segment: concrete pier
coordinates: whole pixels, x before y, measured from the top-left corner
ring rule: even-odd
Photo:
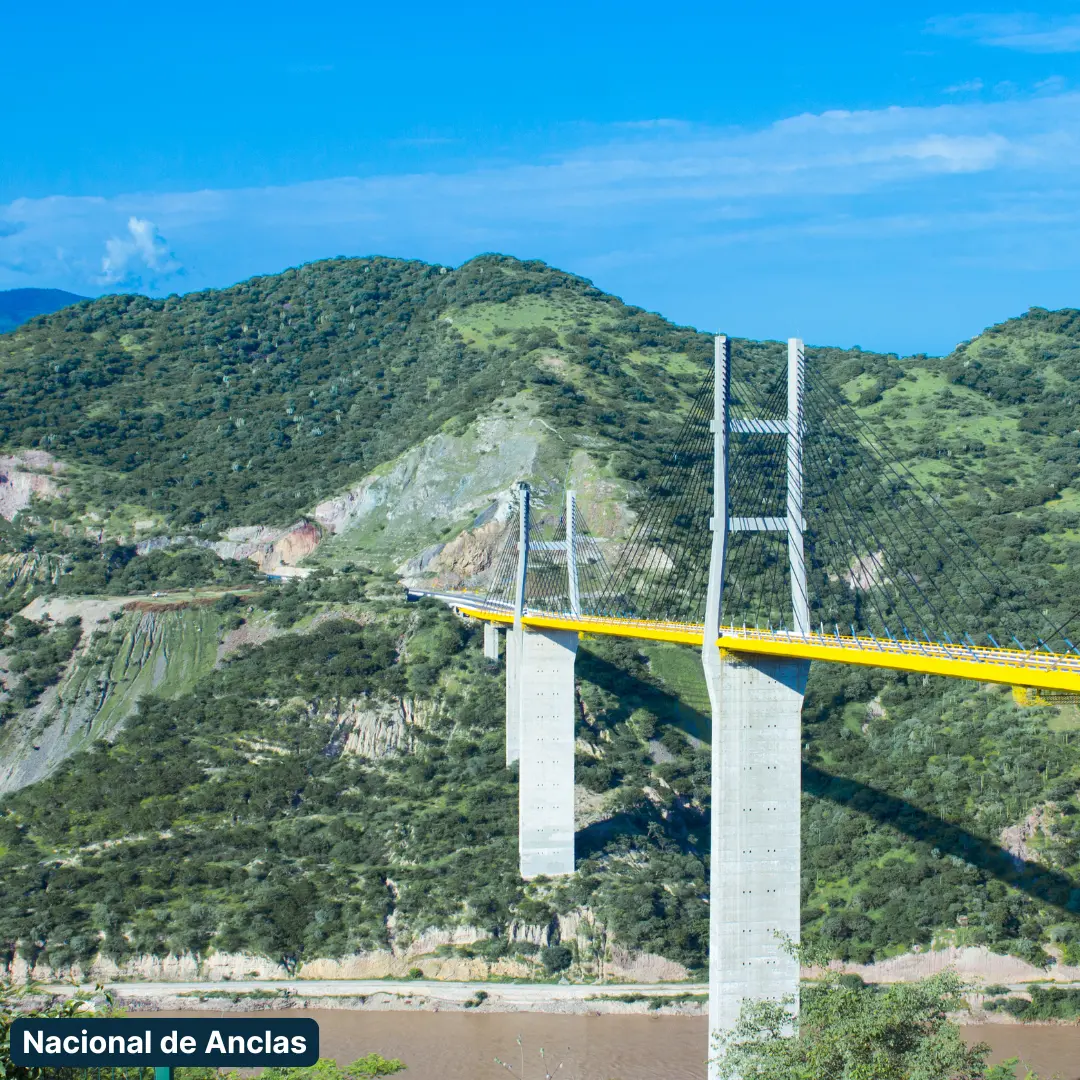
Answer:
[[[784,948],[784,939],[798,943],[800,932],[800,875],[801,711],[809,668],[809,661],[718,652],[715,663],[704,664],[712,706],[712,804],[710,881],[710,1060],[715,1053],[717,1037],[735,1026],[744,999],[795,997],[797,1007],[799,964]],[[718,1075],[711,1061],[708,1076],[712,1080]]]
[[[521,660],[521,641],[524,631],[517,629],[508,629],[505,638],[505,680],[506,702],[505,716],[506,730],[506,761],[507,767],[520,759],[521,740],[521,707],[520,684]]]
[[[484,634],[483,650],[485,658],[491,661],[498,661],[499,657],[499,630],[495,623],[485,621],[483,630]]]
[[[574,667],[578,643],[577,632],[553,630],[524,632],[517,645],[519,665],[517,678],[520,742],[519,817],[520,874],[527,879],[542,875],[553,876],[574,873],[574,768],[575,720]],[[509,662],[511,633],[507,635]],[[510,663],[507,668],[509,686]]]

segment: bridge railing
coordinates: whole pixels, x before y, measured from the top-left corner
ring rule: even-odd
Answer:
[[[967,660],[975,663],[1053,671],[1080,672],[1080,656],[1072,656],[1039,649],[1026,650],[984,647],[961,643],[944,644],[939,642],[842,634],[837,630],[833,633],[823,630],[802,634],[784,630],[763,630],[751,627],[730,625],[721,627],[721,642],[725,638],[737,638],[748,641],[795,642],[842,649],[933,657],[949,660]]]

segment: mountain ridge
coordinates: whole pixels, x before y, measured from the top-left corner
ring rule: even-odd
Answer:
[[[50,288],[21,288],[0,291],[0,333],[11,330],[37,316],[50,314],[62,308],[88,300],[90,298],[62,290]]]
[[[44,779],[0,796],[0,952],[57,969],[102,957],[260,955],[286,966],[400,948],[438,927],[455,958],[537,974],[569,957],[575,978],[599,974],[607,945],[699,969],[707,930],[708,724],[697,657],[682,648],[585,639],[578,656],[578,878],[525,886],[516,878],[515,787],[503,765],[501,689],[481,657],[477,629],[435,606],[404,605],[390,570],[466,577],[490,558],[514,480],[532,483],[539,517],[557,515],[566,481],[577,487],[592,531],[617,542],[662,470],[666,449],[711,363],[712,338],[630,306],[544,264],[489,254],[452,269],[402,260],[331,260],[191,298],[108,297],[37,320],[0,339],[0,509],[1,756],[7,772],[47,751]],[[1018,707],[1009,694],[906,675],[815,666],[806,698],[803,909],[805,932],[851,963],[888,958],[915,944],[985,945],[1039,964],[1080,961],[1080,756],[1076,705]],[[810,347],[810,362],[1025,591],[1032,604],[1080,606],[1080,437],[1071,403],[1080,383],[1080,312],[1030,309],[937,358]],[[784,344],[734,340],[735,362],[747,377],[767,381],[783,370]],[[1027,820],[1024,864],[1000,880],[1001,853]],[[1046,889],[1036,857],[1076,888],[1076,901]],[[286,566],[309,576],[268,585],[265,572]],[[406,713],[424,721],[393,734],[385,726]],[[86,611],[80,639],[62,612]],[[109,892],[118,874],[131,895]]]

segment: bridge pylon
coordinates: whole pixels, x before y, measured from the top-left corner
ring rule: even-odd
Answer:
[[[802,465],[804,358],[802,342],[791,338],[788,351],[788,409],[786,422],[730,416],[730,341],[723,335],[715,340],[713,439],[713,496],[712,535],[702,655],[712,714],[710,909],[709,983],[710,1080],[718,1076],[714,1055],[719,1041],[736,1026],[744,1000],[768,998],[798,1002],[799,964],[786,945],[800,941],[800,889],[801,710],[809,668],[809,660],[722,651],[717,646],[722,619],[728,535],[736,531],[787,532],[794,629],[802,635],[810,631],[803,550]],[[787,439],[787,510],[785,517],[739,517],[731,514],[728,478],[729,439],[740,434],[773,435]]]
[[[519,762],[519,864],[522,878],[573,874],[575,858],[574,793],[575,699],[574,669],[579,637],[577,631],[527,628],[523,625],[530,554],[530,491],[527,483],[518,484],[518,552],[514,599],[514,620],[506,635],[506,763]],[[565,540],[534,543],[536,551],[565,551],[570,611],[580,613],[574,492],[566,492]]]

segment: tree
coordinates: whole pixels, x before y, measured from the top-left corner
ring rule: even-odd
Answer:
[[[991,1080],[1002,1075],[1000,1066],[988,1070],[986,1063],[988,1045],[967,1046],[947,1014],[965,1009],[962,981],[951,970],[917,982],[885,986],[863,985],[831,971],[803,991],[801,1012],[793,1035],[790,1002],[756,1001],[745,1004],[735,1030],[717,1046],[720,1077],[744,1080]]]
[[[88,992],[77,992],[70,998],[60,999],[53,997],[44,1005],[31,1004],[36,996],[40,996],[40,988],[35,984],[16,985],[6,978],[0,981],[0,1075],[7,1080],[35,1080],[43,1074],[43,1070],[33,1067],[15,1065],[10,1058],[10,1042],[11,1026],[16,1019],[31,1017],[68,1018],[87,1018],[112,1012],[112,1001],[110,996],[97,987],[98,996],[103,999],[104,1008],[99,1009]]]

